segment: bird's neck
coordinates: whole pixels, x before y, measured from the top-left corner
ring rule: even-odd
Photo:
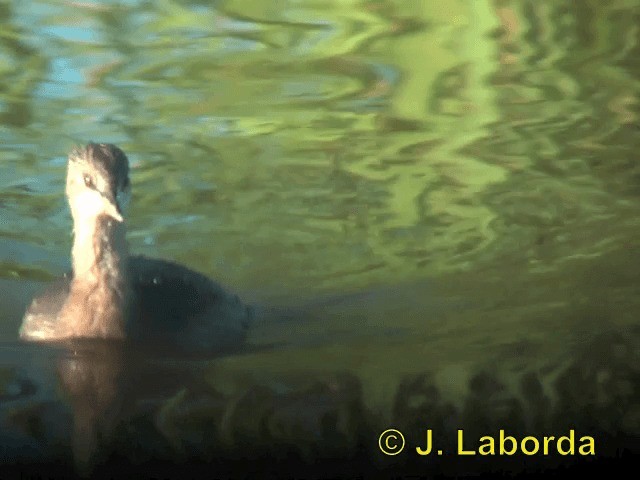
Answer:
[[[124,224],[116,221],[107,216],[100,216],[87,219],[74,219],[74,238],[72,253],[74,280],[95,283],[119,284],[125,281],[128,258],[128,250],[126,240],[126,229]]]
[[[130,276],[128,272],[128,254],[125,236],[125,226],[105,215],[83,221],[74,217],[74,241],[72,250],[73,276],[68,297],[59,315],[64,336],[121,339],[125,338],[127,329],[135,309],[135,298]]]

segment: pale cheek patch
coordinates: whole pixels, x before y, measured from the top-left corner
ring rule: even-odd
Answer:
[[[104,212],[104,201],[101,195],[97,192],[93,190],[87,190],[75,195],[72,202],[71,207],[74,217],[95,217]]]

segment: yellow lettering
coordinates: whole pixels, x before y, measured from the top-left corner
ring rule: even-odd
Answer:
[[[544,439],[544,448],[543,453],[544,455],[548,455],[549,453],[549,442],[555,439],[554,435],[549,437],[545,436]]]
[[[424,456],[430,454],[432,449],[432,431],[431,429],[427,429],[427,440],[426,447],[427,448],[423,449],[419,447],[416,447],[416,452],[420,455]]]
[[[521,448],[522,452],[526,455],[534,455],[538,452],[539,448],[539,442],[536,437],[531,436],[527,436],[522,439],[521,444]],[[530,450],[526,448],[527,441],[533,444],[533,448]]]
[[[478,451],[482,455],[495,455],[495,442],[493,437],[488,436],[484,436],[480,438],[480,442],[487,442],[481,444]]]
[[[557,444],[557,448],[558,452],[562,455],[575,455],[575,438],[574,431],[572,428],[569,432],[569,436],[562,436],[558,438]],[[568,442],[568,450],[563,449],[563,445]]]
[[[510,436],[504,436],[504,430],[500,430],[500,455],[512,455],[516,452],[517,448],[517,443],[514,437]],[[511,443],[511,449],[507,451],[505,448],[505,442],[508,441]]]
[[[580,455],[595,455],[595,442],[593,437],[588,436],[584,436],[580,438],[580,442],[584,441],[588,444],[580,445],[579,450]]]
[[[463,443],[463,430],[459,429],[458,432],[458,454],[461,455],[475,455],[477,451],[471,450],[464,450]]]

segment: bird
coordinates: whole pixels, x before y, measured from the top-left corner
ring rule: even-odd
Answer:
[[[52,283],[39,295],[35,296],[25,313],[19,332],[20,339],[30,342],[54,342],[83,339],[92,339],[127,342],[156,348],[198,353],[238,351],[244,345],[255,311],[237,296],[203,274],[174,262],[137,255],[130,255],[126,239],[125,211],[131,195],[128,157],[118,146],[106,143],[90,143],[84,147],[74,148],[68,156],[65,193],[73,220],[72,271]]]

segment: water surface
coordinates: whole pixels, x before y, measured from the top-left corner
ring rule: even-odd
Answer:
[[[223,375],[239,391],[261,382],[272,387],[291,377],[347,372],[361,384],[363,403],[384,421],[392,420],[391,403],[408,376],[430,372],[444,396],[461,405],[474,371],[547,373],[612,334],[630,339],[638,324],[640,230],[639,109],[640,7],[637,2],[487,1],[408,2],[390,1],[151,1],[5,2],[0,5],[0,169],[0,335],[6,372],[20,372],[34,357],[34,350],[15,344],[21,313],[41,284],[67,271],[72,225],[63,197],[65,158],[72,146],[92,141],[117,143],[130,156],[134,191],[128,226],[131,251],[184,263],[222,282],[264,312],[242,354],[210,360],[210,375]],[[628,433],[640,432],[638,423],[623,411],[613,427]],[[632,411],[638,400],[635,394],[624,397]]]

